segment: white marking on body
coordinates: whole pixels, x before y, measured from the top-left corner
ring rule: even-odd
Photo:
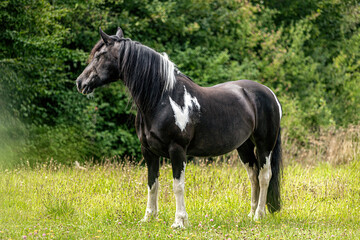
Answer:
[[[175,123],[180,129],[182,131],[184,130],[186,126],[189,121],[190,110],[192,110],[194,104],[197,109],[200,109],[200,105],[196,97],[192,97],[187,91],[185,85],[184,87],[184,106],[182,107],[179,105],[169,97],[170,103],[173,110],[175,119]]]
[[[175,78],[174,72],[175,66],[174,68],[174,63],[170,61],[167,54],[165,53],[163,53],[163,55],[160,54],[162,62],[161,71],[165,76],[165,81],[166,79],[164,90],[169,91],[167,90],[172,90],[175,85],[176,81],[176,76]]]
[[[251,183],[251,210],[248,216],[251,217],[253,217],[255,213],[256,209],[258,205],[259,193],[259,184],[258,179],[257,170],[255,165],[252,167],[249,166],[249,163],[244,164],[244,165]]]
[[[266,157],[265,156],[266,162],[264,165],[260,170],[259,175],[259,180],[260,190],[258,206],[256,210],[254,219],[257,220],[265,216],[266,210],[265,206],[266,204],[267,195],[269,183],[272,176],[271,165],[271,157],[272,153],[271,151],[269,155],[270,156]]]
[[[172,228],[176,228],[181,227],[179,228],[185,227],[188,223],[188,216],[186,212],[185,205],[184,195],[185,189],[185,172],[186,164],[185,162],[183,167],[184,167],[182,171],[179,179],[174,178],[173,181],[173,189],[176,201],[176,206],[175,221],[173,225],[172,224]]]
[[[157,177],[155,180],[155,181],[152,186],[148,188],[148,196],[147,207],[146,209],[144,218],[141,220],[144,222],[149,221],[151,217],[157,217],[158,209],[158,198],[159,182]]]
[[[279,111],[280,119],[282,118],[282,110],[281,105],[278,99],[275,94],[269,87],[265,86],[266,88],[270,90],[270,91],[273,95],[277,103]]]

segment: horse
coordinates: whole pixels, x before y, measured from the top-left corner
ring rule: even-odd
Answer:
[[[282,110],[279,100],[271,89],[255,81],[243,80],[226,82],[210,87],[201,87],[180,71],[169,58],[166,54],[161,54],[149,47],[125,37],[121,28],[118,28],[115,35],[108,35],[100,29],[100,39],[91,51],[87,66],[77,79],[76,83],[78,91],[83,94],[89,94],[96,88],[116,81],[121,80],[128,89],[137,110],[135,122],[136,132],[141,144],[141,151],[147,166],[148,178],[148,199],[143,222],[149,221],[158,216],[159,167],[160,157],[170,158],[173,178],[173,190],[176,202],[175,220],[171,227],[178,228],[186,227],[189,223],[184,201],[185,185],[185,170],[188,156],[206,157],[223,155],[236,149],[251,182],[251,208],[249,216],[255,220],[263,218],[266,213],[266,207],[271,214],[281,209],[280,185],[282,165],[281,150],[280,123],[282,115]]]

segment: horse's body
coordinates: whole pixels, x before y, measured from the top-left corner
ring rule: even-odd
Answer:
[[[256,82],[245,80],[224,83],[211,87],[200,87],[189,78],[175,69],[171,61],[145,46],[124,38],[120,28],[115,36],[108,36],[101,31],[102,40],[95,46],[92,52],[93,58],[89,65],[79,77],[77,83],[80,92],[89,93],[95,88],[106,83],[122,79],[130,91],[138,110],[136,121],[136,130],[141,143],[141,149],[148,166],[148,204],[143,221],[149,220],[151,216],[157,216],[158,208],[157,204],[159,168],[159,156],[171,159],[174,181],[174,190],[176,201],[176,210],[174,227],[183,227],[187,222],[187,214],[185,210],[184,193],[184,187],[186,156],[216,156],[224,154],[236,149],[247,170],[251,182],[252,192],[252,199],[250,216],[254,215],[256,220],[265,215],[265,204],[268,203],[268,209],[272,212],[280,209],[280,197],[279,188],[281,159],[280,122],[282,113],[280,104],[275,95],[270,89]],[[257,154],[255,157],[254,151],[255,145]]]
[[[262,125],[256,122],[256,117],[264,113],[273,111],[277,108],[277,104],[273,100],[274,97],[268,89],[255,82],[244,80],[232,82],[228,82],[207,88],[198,86],[186,77],[180,75],[176,77],[178,86],[185,86],[187,92],[192,96],[196,97],[200,107],[199,108],[193,107],[191,112],[189,112],[189,125],[188,123],[183,131],[177,126],[174,120],[174,114],[170,104],[168,95],[173,95],[172,99],[181,106],[184,106],[184,88],[180,87],[171,94],[165,94],[157,108],[154,109],[153,114],[146,118],[139,111],[136,122],[137,124],[138,137],[143,145],[153,152],[165,157],[169,157],[168,146],[175,140],[186,149],[187,155],[196,156],[218,156],[229,152],[240,147],[253,133],[255,129],[261,131],[260,135],[269,128],[272,128],[274,120],[266,123],[265,129],[258,129],[257,126]],[[266,104],[261,105],[255,109],[257,96],[264,98]],[[199,119],[207,119],[203,122]]]

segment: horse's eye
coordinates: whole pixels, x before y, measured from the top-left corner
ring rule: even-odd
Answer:
[[[103,55],[107,53],[106,51],[101,51],[103,52],[99,52],[95,54],[95,58],[98,59]]]

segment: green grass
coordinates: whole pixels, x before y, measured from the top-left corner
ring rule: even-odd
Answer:
[[[326,164],[310,167],[306,167],[296,164],[285,167],[282,186],[283,209],[278,213],[270,215],[260,221],[253,221],[247,217],[250,207],[250,185],[246,172],[240,164],[236,165],[219,164],[210,166],[188,164],[186,172],[186,205],[191,225],[185,229],[171,229],[175,212],[175,202],[172,190],[172,176],[170,166],[166,165],[161,168],[159,203],[159,219],[148,223],[138,223],[144,214],[147,198],[147,170],[142,166],[105,164],[87,167],[87,171],[80,170],[55,164],[42,165],[34,169],[23,167],[12,170],[1,170],[0,175],[0,239],[33,239],[37,238],[44,239],[163,239],[167,238],[182,239],[338,239],[360,239],[360,233],[360,162],[356,161],[348,164],[334,167]]]

